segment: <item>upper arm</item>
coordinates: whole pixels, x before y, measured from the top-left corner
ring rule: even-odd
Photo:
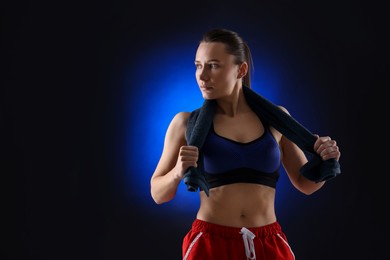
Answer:
[[[283,135],[282,136],[280,141],[280,145],[282,154],[282,161],[287,173],[289,174],[289,177],[294,179],[298,176],[300,172],[300,168],[307,162],[307,159],[304,153],[298,146]],[[281,106],[279,106],[283,111],[290,115],[290,114],[287,109]]]
[[[305,190],[306,189],[307,181],[301,174],[300,171],[301,167],[308,161],[306,156],[304,152],[294,143],[284,136],[282,136],[280,141],[280,145],[282,156],[282,162],[285,170],[290,180],[295,187],[302,192],[307,193]],[[279,106],[283,111],[290,115],[286,108]]]
[[[168,127],[165,135],[163,148],[162,153],[156,168],[153,174],[152,179],[158,176],[162,176],[166,174],[175,166],[178,156],[179,151],[181,146],[186,145],[186,140],[185,136],[187,121],[190,114],[189,112],[180,112],[174,116],[174,117],[171,121]]]

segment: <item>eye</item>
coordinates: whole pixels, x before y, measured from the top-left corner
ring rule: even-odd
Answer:
[[[210,63],[209,66],[212,70],[213,69],[219,68],[219,65],[216,63]]]
[[[201,69],[202,68],[201,64],[195,64],[196,69]]]

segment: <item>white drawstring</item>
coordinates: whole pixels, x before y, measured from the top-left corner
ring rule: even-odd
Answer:
[[[253,233],[249,230],[247,228],[243,227],[240,232],[240,234],[242,234],[245,247],[245,251],[247,258],[247,259],[254,260],[256,259],[254,245],[253,240],[255,237],[254,233]]]

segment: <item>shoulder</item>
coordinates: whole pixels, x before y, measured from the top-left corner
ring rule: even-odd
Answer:
[[[278,106],[281,110],[289,115],[290,115],[290,114],[286,108],[284,106],[278,105]]]
[[[179,112],[173,117],[172,122],[173,123],[180,125],[186,125],[186,124],[191,113],[189,112]]]
[[[177,112],[179,113],[175,114],[171,121],[169,128],[173,131],[182,131],[186,129],[187,128],[187,124],[188,118],[189,118],[191,113],[189,112]]]
[[[170,143],[174,143],[178,142],[183,143],[185,142],[185,135],[187,127],[187,121],[191,113],[187,112],[178,112],[178,113],[174,115],[168,127],[166,134],[166,138]]]

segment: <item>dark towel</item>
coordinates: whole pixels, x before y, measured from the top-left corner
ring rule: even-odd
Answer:
[[[331,179],[341,174],[340,164],[337,160],[331,159],[324,161],[313,149],[316,138],[313,134],[292,117],[277,106],[248,87],[243,86],[243,90],[247,103],[251,108],[265,124],[272,126],[303,150],[309,156],[308,161],[300,170],[302,175],[311,181],[318,182]],[[201,149],[212,124],[215,112],[216,104],[216,100],[205,100],[202,106],[192,112],[188,120],[186,136],[188,145],[193,145],[199,148],[198,168],[190,167],[184,175],[183,180],[187,186],[187,190],[191,191],[204,190],[208,197],[209,194],[209,187],[203,171],[203,155]]]

